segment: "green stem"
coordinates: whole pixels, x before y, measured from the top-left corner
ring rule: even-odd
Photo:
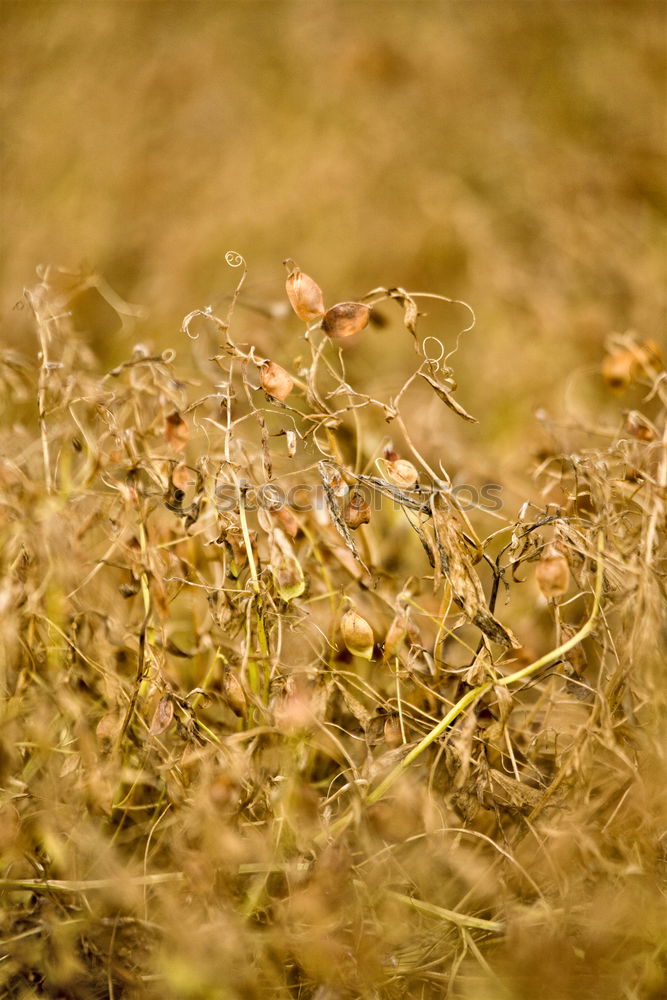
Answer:
[[[597,556],[597,569],[593,605],[590,616],[578,632],[565,642],[530,664],[505,677],[483,683],[467,692],[452,708],[447,714],[392,770],[367,796],[366,803],[372,805],[381,799],[417,758],[444,734],[458,716],[494,685],[509,686],[530,676],[542,668],[560,659],[568,652],[589,635],[593,628],[599,613],[603,586],[603,569],[604,535],[601,530],[598,535]],[[353,811],[349,808],[346,813],[330,826],[327,832],[318,836],[317,842],[324,842],[332,835],[342,832],[350,823],[353,817]]]

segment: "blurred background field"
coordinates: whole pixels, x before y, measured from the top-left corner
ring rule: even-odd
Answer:
[[[248,298],[264,302],[284,299],[282,258],[290,255],[323,286],[328,303],[357,296],[377,285],[396,285],[466,299],[477,312],[477,327],[467,336],[455,363],[461,401],[481,419],[479,427],[458,426],[453,418],[441,430],[453,450],[468,443],[489,460],[525,465],[526,448],[536,446],[531,415],[537,406],[574,409],[599,402],[597,369],[605,336],[630,329],[659,340],[664,317],[665,6],[660,3],[294,3],[26,2],[1,5],[4,139],[1,297],[4,341],[31,351],[35,345],[29,314],[14,307],[41,263],[99,272],[122,297],[145,308],[147,318],[131,329],[91,290],[72,303],[76,319],[105,363],[125,357],[137,339],[190,354],[178,330],[184,313],[221,300],[236,282],[223,257],[232,248],[249,262]],[[356,363],[363,377],[386,385],[390,373],[415,357],[402,332],[390,328],[368,334]],[[248,311],[239,314],[237,333],[288,359],[301,327],[293,316],[269,328]],[[431,312],[428,330],[450,347],[469,317],[462,308],[437,306]],[[567,397],[562,386],[574,371]]]

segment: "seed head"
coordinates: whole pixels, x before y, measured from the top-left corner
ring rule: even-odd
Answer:
[[[289,272],[286,281],[286,292],[293,309],[297,316],[306,323],[312,322],[322,316],[325,311],[323,296],[321,289],[313,279],[302,272],[300,268],[290,259],[286,259],[284,263]]]
[[[371,508],[367,500],[361,491],[357,489],[353,489],[351,493],[349,501],[343,512],[344,520],[348,527],[355,531],[361,525],[370,522]]]
[[[370,314],[370,307],[362,303],[354,302],[345,302],[335,305],[327,311],[322,321],[322,328],[330,337],[344,338],[354,335],[366,327]]]
[[[369,623],[353,609],[349,609],[343,616],[341,622],[341,631],[346,648],[354,655],[371,660],[373,655],[374,639],[374,633]]]
[[[288,372],[278,364],[270,360],[265,362],[260,369],[260,385],[266,394],[282,402],[290,393],[294,386],[294,381]]]
[[[550,545],[544,552],[536,568],[536,580],[539,590],[547,600],[565,594],[568,590],[570,574],[567,559],[555,546]]]

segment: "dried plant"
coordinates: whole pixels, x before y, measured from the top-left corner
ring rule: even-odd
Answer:
[[[288,259],[287,295],[304,329],[296,356],[233,340],[235,309],[243,294],[246,261],[230,252],[226,262],[241,275],[225,315],[195,308],[181,330],[210,356],[205,389],[179,374],[175,353],[137,345],[129,359],[103,375],[71,323],[67,304],[80,289],[50,268],[25,296],[37,330],[38,361],[9,352],[0,358],[7,421],[0,460],[2,710],[0,846],[3,896],[1,985],[4,996],[208,998],[657,997],[665,987],[664,899],[656,890],[665,873],[664,696],[667,449],[667,380],[657,344],[629,334],[611,339],[601,373],[611,392],[644,387],[643,407],[588,428],[565,426],[541,414],[551,444],[535,474],[542,496],[493,514],[481,503],[465,509],[446,470],[412,432],[410,390],[436,395],[445,420],[475,422],[456,394],[452,349],[420,333],[420,308],[451,299],[387,287],[327,308],[320,286]],[[388,398],[374,398],[350,373],[347,355],[394,315],[415,347],[415,364]]]

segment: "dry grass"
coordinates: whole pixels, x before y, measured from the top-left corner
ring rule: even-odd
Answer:
[[[411,439],[409,393],[433,394],[449,420],[472,419],[456,398],[451,356],[420,336],[419,298],[401,289],[375,289],[365,297],[372,319],[412,342],[416,358],[392,397],[376,400],[348,376],[346,358],[364,350],[372,329],[336,339],[311,320],[293,355],[274,355],[268,396],[265,355],[234,338],[234,311],[243,300],[244,260],[227,255],[240,278],[225,315],[195,310],[182,324],[200,366],[199,386],[182,379],[172,350],[152,355],[143,346],[104,376],[72,326],[70,304],[91,280],[50,269],[24,296],[36,329],[40,361],[9,351],[3,357],[5,404],[17,420],[2,440],[2,533],[2,985],[8,997],[483,997],[658,997],[665,988],[664,791],[665,520],[667,384],[658,348],[627,336],[612,343],[604,367],[609,393],[642,391],[643,408],[584,429],[553,425],[537,474],[543,497],[517,511],[464,504],[443,468],[433,469]]]

